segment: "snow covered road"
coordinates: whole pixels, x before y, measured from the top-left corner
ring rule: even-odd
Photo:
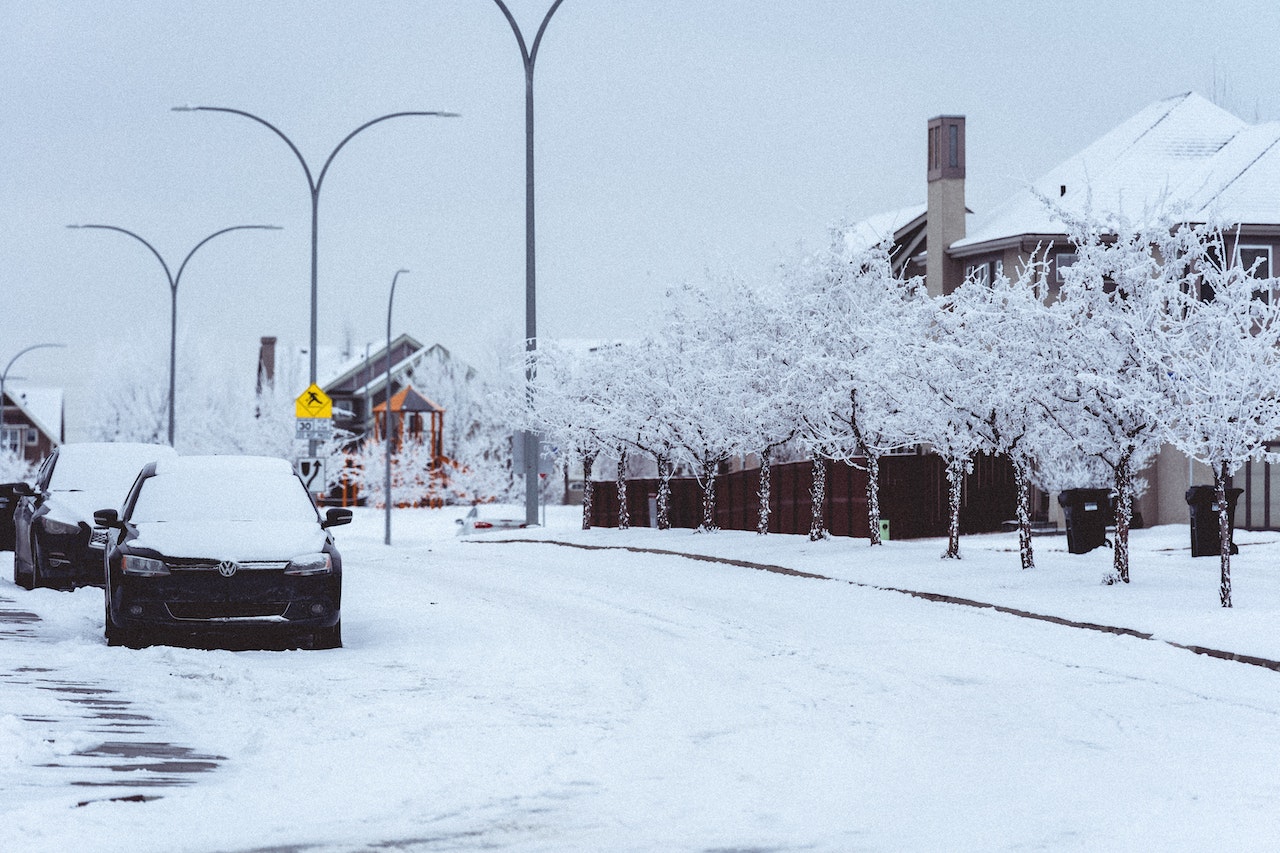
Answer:
[[[102,646],[99,591],[25,593],[1,581],[0,592],[40,618],[23,638],[0,631],[0,673],[35,667],[111,690],[154,721],[147,737],[218,757],[217,766],[147,802],[110,801],[115,789],[86,792],[65,769],[40,766],[102,741],[87,721],[38,722],[50,696],[29,683],[0,682],[0,849],[16,851],[330,851],[507,849],[524,851],[1023,850],[1257,850],[1280,846],[1280,676],[1267,670],[1203,658],[1161,644],[1086,632],[851,586],[654,555],[459,541],[434,521],[399,533],[395,548],[380,544],[380,517],[369,513],[341,533],[345,558],[344,649],[331,652],[229,652],[159,647],[138,651]]]

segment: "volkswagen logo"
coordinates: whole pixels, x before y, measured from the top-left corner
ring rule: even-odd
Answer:
[[[218,571],[224,578],[229,578],[235,575],[239,568],[238,564],[231,560],[223,560],[218,565]]]

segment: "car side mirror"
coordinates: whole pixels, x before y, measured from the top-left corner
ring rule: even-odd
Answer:
[[[11,492],[14,495],[20,497],[33,497],[38,494],[38,490],[29,483],[24,481],[6,484],[0,487]]]
[[[93,516],[94,518],[95,526],[106,528],[122,528],[123,525],[119,518],[118,510],[114,509],[102,509],[94,512]]]
[[[320,526],[325,529],[348,524],[352,521],[353,515],[351,510],[347,508],[332,507],[326,511],[324,520]]]

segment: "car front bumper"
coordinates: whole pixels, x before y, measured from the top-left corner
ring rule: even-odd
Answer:
[[[169,575],[154,577],[114,574],[111,586],[110,614],[114,624],[125,631],[146,631],[193,635],[225,634],[279,636],[308,633],[332,627],[340,621],[340,573],[312,576],[287,576],[281,571],[245,571],[228,578],[215,571],[174,571]]]

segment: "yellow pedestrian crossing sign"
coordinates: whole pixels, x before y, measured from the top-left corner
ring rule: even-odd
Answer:
[[[300,419],[332,419],[332,399],[321,389],[317,385],[313,384],[296,399],[296,417]]]

